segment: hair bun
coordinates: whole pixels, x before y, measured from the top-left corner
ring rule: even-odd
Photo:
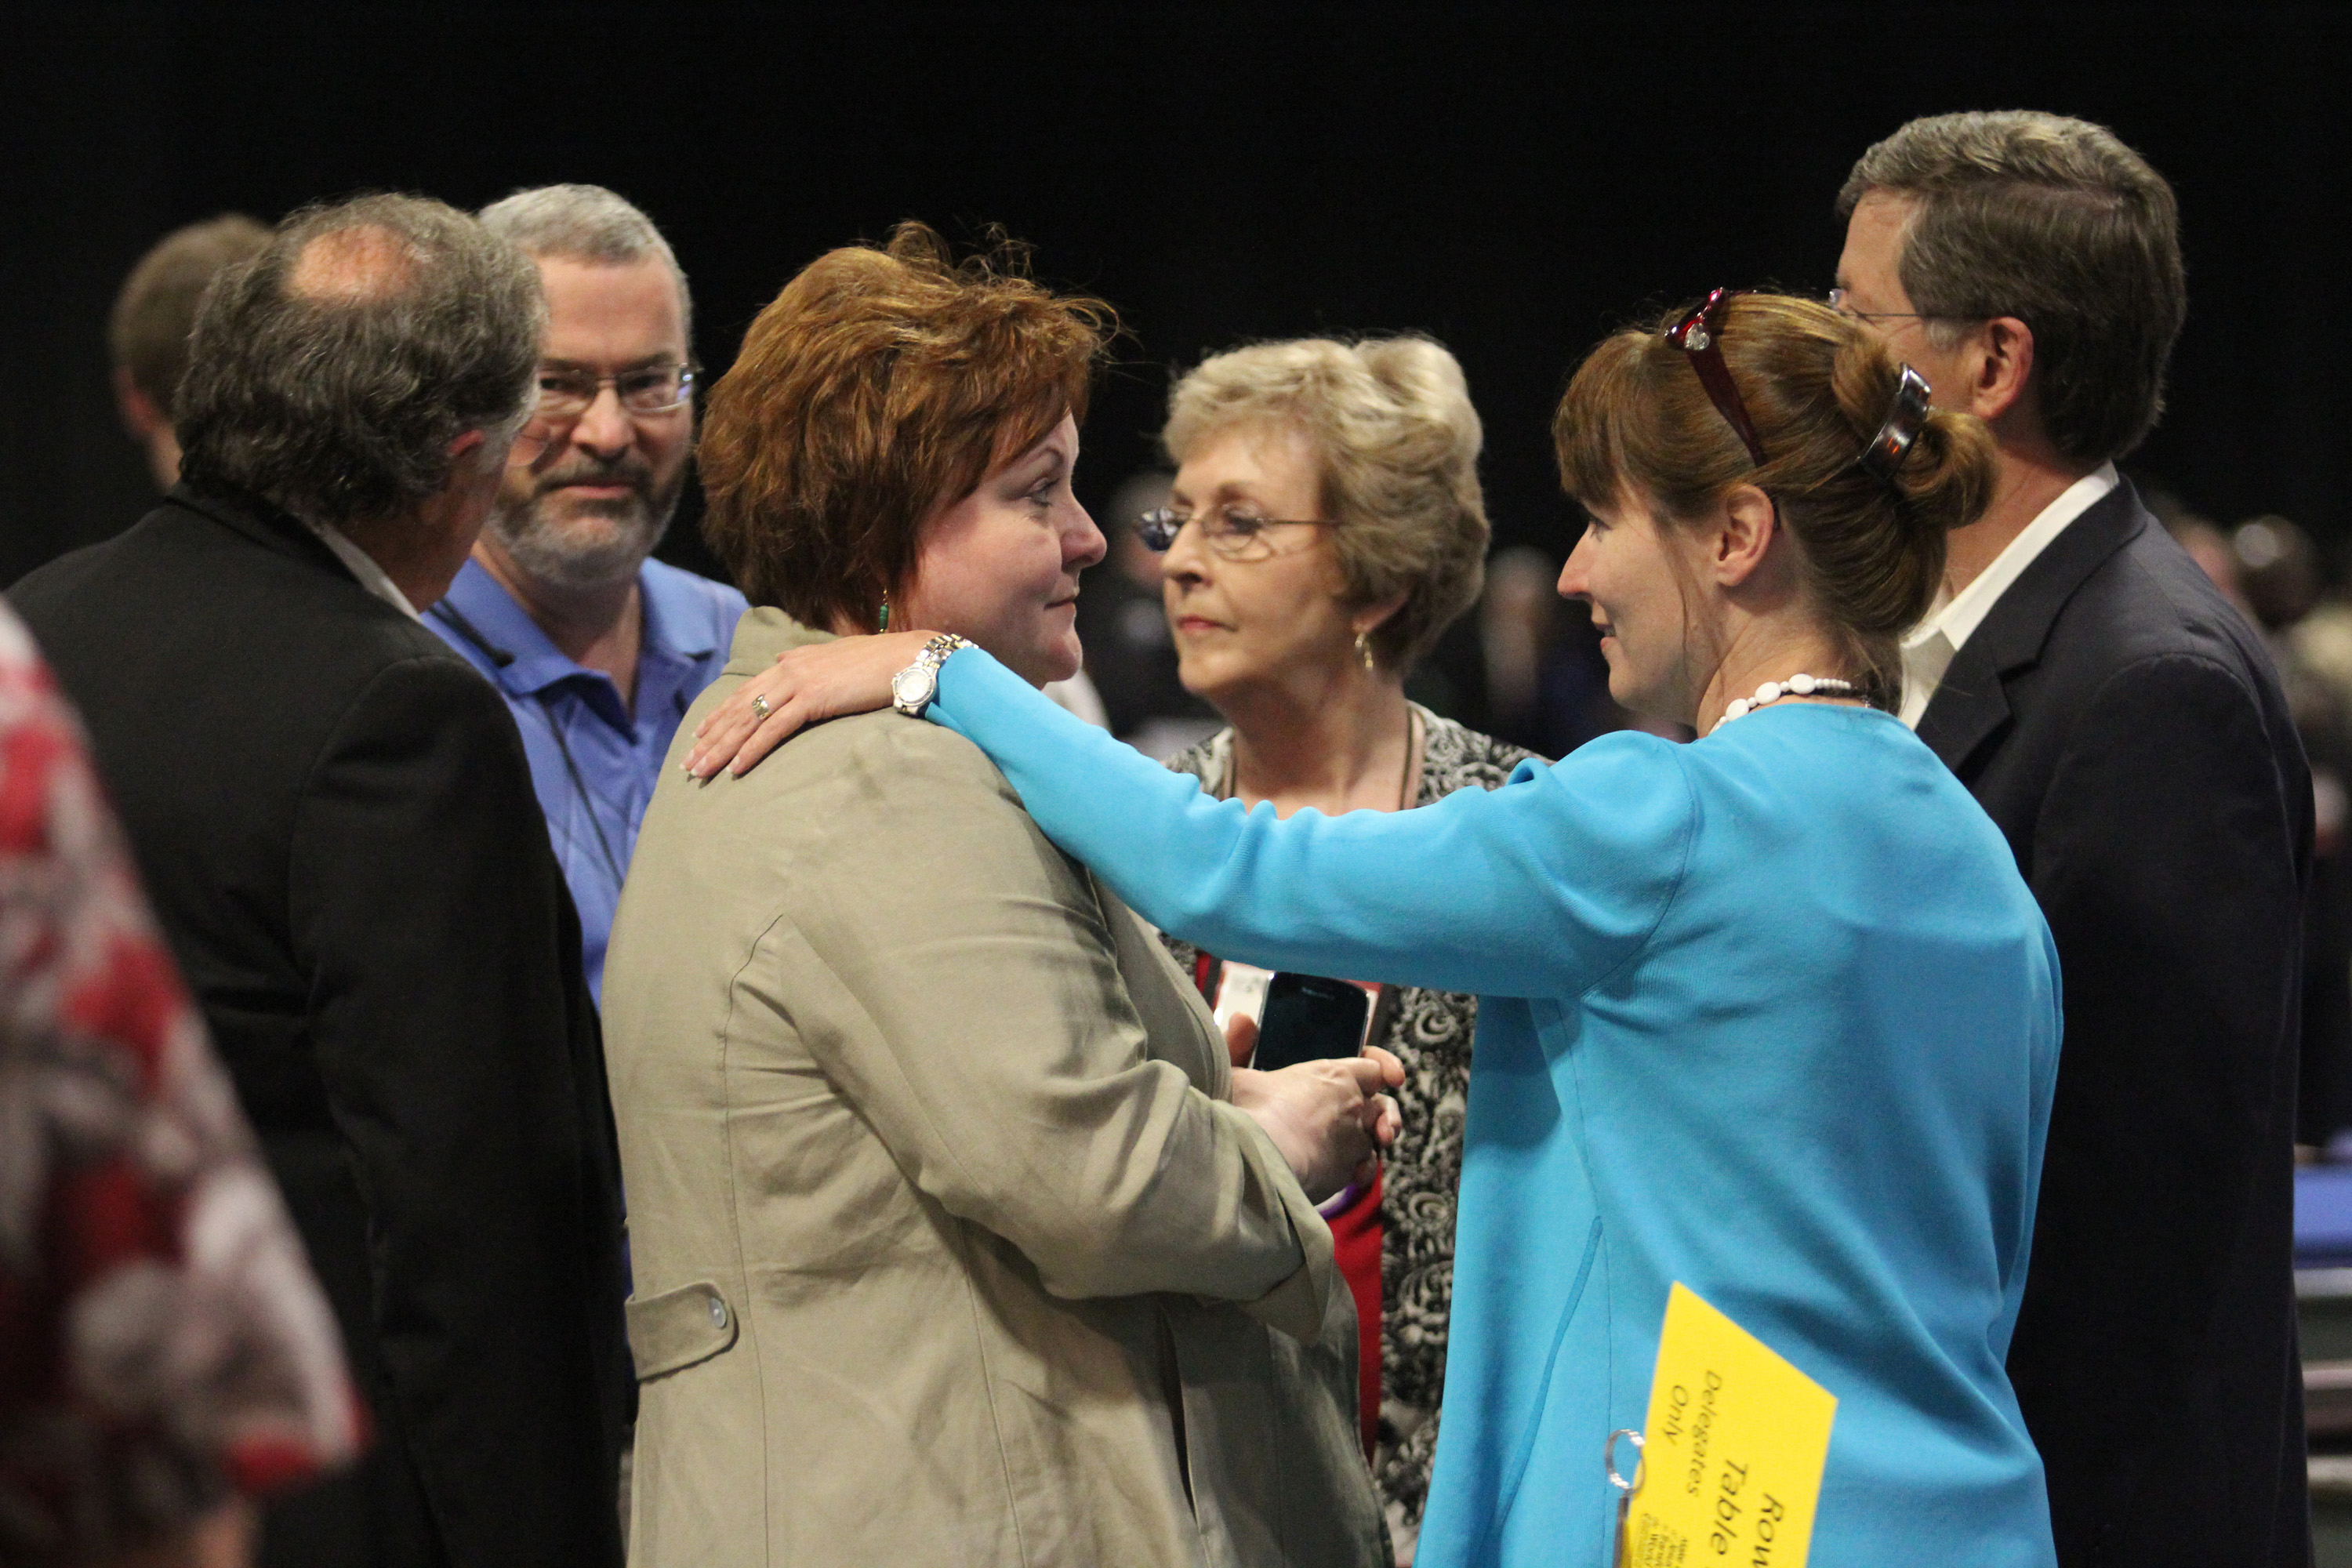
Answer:
[[[1930,406],[1910,447],[1889,476],[1863,461],[1898,407],[1905,365],[1875,333],[1857,331],[1837,352],[1831,379],[1841,412],[1853,432],[1857,465],[1874,482],[1888,486],[1897,498],[1896,519],[1906,531],[1940,535],[1976,519],[1991,497],[1994,449],[1990,431],[1976,416]]]
[[[1897,514],[1917,530],[1943,533],[1978,520],[1990,501],[1997,470],[1995,443],[1988,426],[1972,415],[1931,408],[1909,452],[1892,479],[1900,501]]]

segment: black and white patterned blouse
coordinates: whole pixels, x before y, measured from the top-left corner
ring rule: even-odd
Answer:
[[[1399,1057],[1407,1076],[1396,1094],[1403,1126],[1384,1163],[1381,1203],[1382,1245],[1381,1405],[1372,1471],[1391,1522],[1417,1526],[1428,1496],[1445,1362],[1457,1200],[1476,1003],[1474,995],[1400,986],[1384,1010],[1389,1022],[1378,1043]],[[1497,788],[1529,752],[1413,706],[1421,731],[1423,758],[1417,807],[1465,788]],[[1166,763],[1171,769],[1192,774],[1213,794],[1230,795],[1233,732],[1229,728]],[[1163,934],[1162,939],[1186,973],[1196,973],[1197,949]]]

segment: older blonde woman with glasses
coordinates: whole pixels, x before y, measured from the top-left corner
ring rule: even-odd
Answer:
[[[1406,675],[1479,593],[1489,531],[1475,468],[1483,435],[1457,360],[1436,342],[1410,335],[1346,343],[1319,338],[1253,345],[1208,358],[1173,387],[1163,441],[1177,468],[1169,503],[1140,521],[1143,542],[1166,552],[1163,591],[1184,688],[1211,703],[1231,726],[1168,764],[1194,775],[1213,796],[1272,803],[1276,813],[1406,810],[1466,787],[1497,788],[1527,752],[1438,716],[1404,696]],[[1377,1484],[1405,1561],[1427,1496],[1444,1374],[1463,1123],[1476,1003],[1471,995],[1381,985],[1372,1032],[1407,1068],[1398,1097],[1404,1125],[1380,1180],[1328,1205],[1342,1264],[1357,1291],[1363,1342],[1362,1424]],[[1226,1017],[1255,1009],[1265,972],[1216,960],[1171,938],[1170,947]]]

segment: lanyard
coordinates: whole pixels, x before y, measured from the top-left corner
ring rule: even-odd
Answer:
[[[610,871],[616,889],[625,879],[625,869],[607,836],[595,808],[596,798],[588,787],[551,700],[541,692],[535,702],[555,742],[572,788],[588,819],[603,860]],[[428,610],[484,654],[497,669],[504,669],[514,662],[516,655],[496,645],[445,598]]]

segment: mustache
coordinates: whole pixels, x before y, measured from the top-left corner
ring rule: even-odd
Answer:
[[[556,489],[573,484],[626,484],[643,494],[650,494],[654,479],[649,462],[633,452],[610,462],[586,460],[563,462],[539,476],[534,484],[534,495],[544,495]]]

